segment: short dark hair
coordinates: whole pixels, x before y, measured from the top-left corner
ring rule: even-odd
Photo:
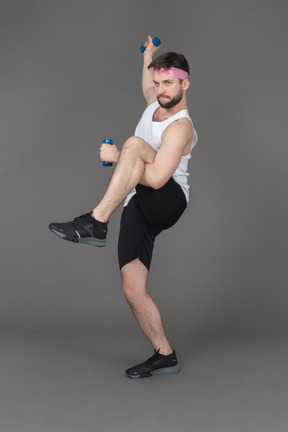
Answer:
[[[167,69],[173,67],[183,70],[190,74],[190,71],[188,62],[184,55],[173,52],[168,52],[159,56],[155,59],[148,65],[148,69],[152,68],[157,69],[162,69],[160,68]]]

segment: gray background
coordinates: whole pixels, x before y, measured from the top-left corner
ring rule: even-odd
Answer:
[[[92,330],[100,327],[131,326],[130,316],[121,295],[116,251],[120,209],[111,217],[108,246],[104,249],[80,246],[61,241],[46,228],[51,221],[66,221],[91,209],[102,196],[112,169],[103,169],[97,151],[103,138],[110,137],[121,147],[125,139],[134,133],[135,126],[146,105],[141,93],[141,54],[138,47],[150,32],[163,40],[161,51],[174,50],[185,53],[191,65],[191,85],[189,97],[189,109],[199,136],[198,144],[193,151],[190,166],[191,202],[180,223],[168,233],[163,233],[156,245],[150,280],[151,291],[162,307],[168,323],[176,321],[177,327],[196,332],[224,331],[284,333],[288,328],[287,299],[287,96],[287,31],[285,2],[256,1],[180,2],[175,3],[125,1],[121,2],[69,1],[51,1],[1,2],[1,281],[0,325],[4,329],[39,329],[43,330],[74,329]]]
[[[1,287],[0,320],[2,352],[2,402],[1,432],[116,431],[172,430],[219,431],[287,431],[287,330],[287,75],[287,3],[280,0],[163,2],[149,1],[2,1],[0,5],[1,87]],[[91,209],[102,196],[112,171],[101,166],[97,151],[103,138],[112,138],[120,148],[127,137],[131,136],[146,104],[141,93],[142,58],[139,47],[149,33],[162,39],[161,53],[170,50],[184,52],[191,66],[191,86],[189,92],[189,110],[199,136],[190,164],[190,205],[179,223],[157,240],[149,282],[150,292],[161,309],[168,335],[186,362],[186,372],[167,381],[157,379],[133,384],[119,373],[152,351],[138,329],[121,294],[116,248],[121,208],[110,219],[108,245],[103,249],[80,246],[59,240],[47,229],[50,222],[68,220]],[[147,418],[139,407],[151,413]],[[125,406],[123,395],[130,395]],[[160,408],[154,400],[163,401]]]

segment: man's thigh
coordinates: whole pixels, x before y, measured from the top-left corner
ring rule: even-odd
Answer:
[[[161,230],[168,229],[176,223],[186,208],[187,206],[187,201],[181,186],[171,177],[163,187],[157,190],[143,185],[137,185],[136,190],[140,208],[146,220],[153,226]]]
[[[160,230],[152,226],[145,218],[139,206],[137,194],[132,197],[127,206],[123,210],[121,219],[118,246],[118,251],[119,267],[121,269],[130,262],[136,259],[139,259],[149,272],[154,246],[155,238],[160,232]]]
[[[146,284],[148,275],[148,271],[147,267],[143,264],[139,258],[137,258],[124,265],[121,269],[122,284],[132,288],[135,292],[140,291],[144,292],[146,289]]]

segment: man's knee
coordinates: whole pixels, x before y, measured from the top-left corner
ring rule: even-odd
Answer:
[[[127,301],[131,304],[132,303],[136,300],[135,299],[139,297],[139,291],[136,287],[124,282],[122,282],[122,292]]]
[[[122,150],[129,150],[133,149],[133,150],[141,148],[141,144],[143,145],[144,140],[140,138],[135,136],[130,136],[125,142],[123,146]]]
[[[135,300],[139,299],[141,296],[146,294],[146,286],[148,273],[147,269],[141,261],[137,258],[124,266],[121,270],[122,288],[122,292],[128,302],[131,303]]]
[[[122,278],[122,285],[121,289],[124,296],[128,302],[128,303],[132,304],[137,301],[144,295],[146,294],[146,286],[144,282],[142,283],[138,281],[133,281],[133,277],[132,279],[126,278]]]
[[[125,142],[122,148],[122,152],[124,153],[129,152],[138,154],[144,161],[148,163],[152,163],[155,157],[156,153],[156,151],[145,141],[143,139],[136,136],[130,136]]]

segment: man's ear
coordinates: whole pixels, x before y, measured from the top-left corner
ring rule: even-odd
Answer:
[[[184,81],[183,79],[182,86],[183,91],[187,91],[190,85],[190,81],[187,79],[185,79]]]

